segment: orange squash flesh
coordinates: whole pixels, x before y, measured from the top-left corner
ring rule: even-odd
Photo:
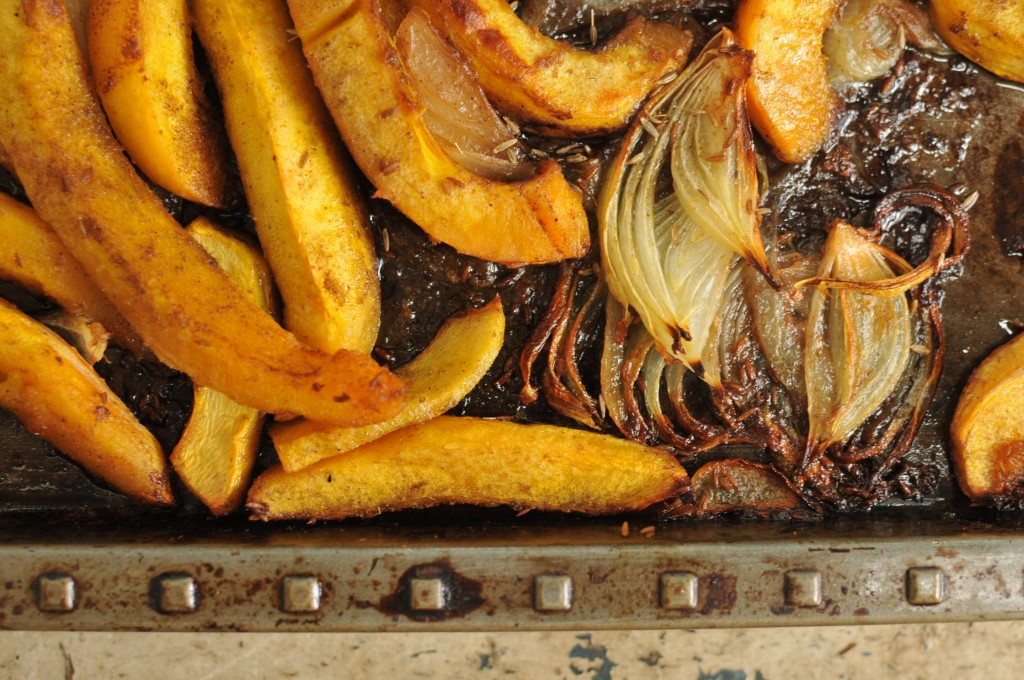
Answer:
[[[193,407],[189,421],[170,457],[171,464],[183,482],[215,515],[225,515],[242,504],[259,448],[264,416],[257,410],[239,404],[226,395],[206,387],[195,386]],[[188,231],[217,262],[247,296],[269,313],[273,313],[276,305],[270,269],[256,247],[201,216],[189,224]]]
[[[611,436],[547,425],[523,425],[502,421],[443,416],[423,424],[407,427],[352,451],[290,474],[275,466],[255,480],[246,503],[257,519],[334,519],[373,516],[382,512],[454,503],[602,514],[636,511],[686,492],[690,483],[684,469],[670,453]]]
[[[824,31],[832,24],[841,5],[840,0],[743,0],[737,9],[735,31],[740,46],[754,52],[752,77],[748,82],[748,110],[752,123],[770,145],[779,159],[789,163],[799,163],[811,157],[822,144],[831,128],[838,106],[838,100],[829,83],[826,58],[822,52]]]
[[[1017,0],[931,0],[930,5],[933,26],[948,44],[960,53],[986,69],[1002,77],[1024,83],[1024,4]]]
[[[589,247],[589,231],[580,193],[565,180],[556,162],[542,162],[533,178],[509,183],[487,179],[466,170],[443,151],[426,126],[421,105],[401,63],[385,18],[374,0],[291,0],[288,5],[314,79],[353,158],[376,188],[376,196],[391,202],[435,239],[463,253],[505,264],[545,263],[583,256]]]
[[[191,201],[222,208],[230,203],[234,189],[230,181],[230,158],[224,133],[207,100],[193,58],[192,33],[186,0],[89,0],[88,43],[90,62],[97,89],[112,127],[131,158],[152,181]]]
[[[174,505],[165,456],[158,442],[76,351],[53,332],[7,303],[0,300],[0,406],[12,412],[30,432],[44,439],[87,469],[136,501],[157,505]]]
[[[435,24],[469,59],[490,99],[505,113],[529,123],[542,132],[556,136],[587,136],[607,133],[624,127],[660,78],[682,67],[691,44],[691,35],[669,24],[652,22],[640,17],[635,18],[596,52],[575,48],[566,42],[548,38],[519,19],[506,0],[412,0],[410,4],[427,12]]]
[[[951,425],[951,457],[960,487],[969,498],[976,500],[1008,494],[1019,489],[1024,481],[1024,335],[1018,335],[992,352],[972,373],[959,398]]]
[[[24,0],[18,12],[0,12],[0,137],[38,214],[57,232],[63,243],[161,361],[190,375],[195,382],[223,391],[237,401],[267,412],[289,412],[336,424],[364,424],[390,417],[401,407],[405,383],[365,355],[342,351],[330,356],[303,345],[242,294],[216,264],[165,211],[160,201],[136,174],[114,139],[90,86],[65,8],[42,0]]]
[[[197,34],[207,53],[223,103],[226,124],[261,245],[284,302],[284,325],[306,343],[325,352],[346,349],[369,354],[374,346],[380,321],[380,286],[377,274],[377,257],[368,218],[353,169],[311,77],[298,42],[288,34],[292,26],[284,0],[251,0],[229,4],[215,0],[195,0],[192,4]]]
[[[486,306],[449,319],[426,348],[413,361],[395,370],[397,375],[411,382],[406,395],[406,405],[398,414],[382,422],[355,428],[334,428],[307,421],[292,422],[272,425],[269,432],[285,471],[293,472],[330,457],[341,454],[407,426],[417,424],[441,415],[452,408],[475,387],[491,366],[503,345],[505,320],[500,298],[496,298]]]
[[[0,278],[16,283],[32,293],[46,296],[53,300],[69,313],[101,323],[121,345],[137,354],[143,351],[142,341],[124,318],[96,286],[49,226],[30,207],[0,192],[0,231],[4,244],[0,251]]]

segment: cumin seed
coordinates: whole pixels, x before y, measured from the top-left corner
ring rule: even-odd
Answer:
[[[519,140],[512,138],[502,142],[493,148],[492,153],[494,154],[498,154],[514,146]]]
[[[653,137],[657,138],[660,134],[656,126],[646,116],[642,116],[640,119],[641,126]]]

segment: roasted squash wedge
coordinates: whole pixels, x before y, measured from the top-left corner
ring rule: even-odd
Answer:
[[[193,409],[188,423],[170,458],[173,467],[186,486],[216,515],[228,514],[242,503],[259,447],[264,417],[258,410],[239,404],[218,391],[195,385]],[[271,314],[274,310],[275,300],[271,272],[266,262],[254,246],[220,228],[208,219],[201,217],[191,223],[187,230],[252,301]]]
[[[397,369],[396,374],[410,383],[404,408],[396,415],[382,422],[355,428],[334,428],[307,421],[271,425],[270,433],[283,468],[290,473],[327,458],[341,454],[407,426],[423,422],[441,415],[453,407],[474,388],[491,366],[503,344],[505,320],[500,298],[496,298],[490,304],[448,320],[424,351],[409,363]]]
[[[1009,494],[1024,486],[1024,335],[1019,335],[994,351],[975,369],[961,393],[951,425],[951,456],[959,485],[966,495],[974,500]]]
[[[934,28],[956,51],[988,70],[1002,77],[1024,83],[1024,4],[1017,0],[931,0],[930,5]]]
[[[46,440],[86,469],[136,501],[158,505],[172,505],[174,500],[169,481],[166,460],[158,442],[76,351],[53,332],[4,301],[0,301],[0,406],[12,412],[30,432]]]
[[[256,519],[334,519],[372,516],[388,511],[448,504],[466,504],[601,514],[636,511],[686,492],[690,483],[685,471],[670,453],[606,435],[546,425],[521,425],[504,421],[444,416],[406,428],[359,448],[290,474],[275,466],[256,479],[246,502]]]
[[[385,20],[374,0],[290,0],[289,7],[314,79],[353,158],[376,188],[376,195],[391,202],[434,238],[466,254],[506,264],[544,263],[583,256],[589,245],[589,231],[580,193],[563,178],[559,166],[552,161],[541,163],[532,179],[510,182],[485,179],[466,170],[445,153],[424,124],[422,107],[405,73]]]
[[[691,35],[669,24],[652,22],[640,17],[635,18],[596,52],[575,48],[566,42],[552,39],[520,20],[506,0],[412,0],[408,4],[421,8],[430,15],[434,23],[469,59],[485,91],[500,110],[554,136],[586,136],[611,132],[625,126],[660,78],[682,67],[691,44]]]
[[[17,11],[0,12],[0,137],[37,212],[52,227],[89,276],[132,325],[161,361],[190,375],[196,383],[218,389],[240,402],[263,411],[296,413],[335,424],[364,424],[388,418],[400,409],[405,383],[364,355],[342,350],[331,356],[305,346],[244,295],[201,247],[165,212],[162,204],[135,172],[114,139],[88,82],[83,58],[76,45],[68,16],[62,5],[40,0],[24,0]]]
[[[16,283],[32,293],[48,297],[70,313],[101,323],[113,336],[120,345],[137,353],[143,350],[142,342],[128,323],[92,281],[49,226],[29,207],[0,192],[0,233],[3,237],[3,246],[0,250],[0,278]]]
[[[203,92],[203,83],[196,69],[192,48],[192,33],[186,0],[89,0],[88,41],[89,57],[96,86],[111,125],[131,159],[155,183],[188,200],[216,207],[226,207],[231,199],[230,157],[224,132]]]
[[[284,0],[254,0],[238,3],[198,0],[192,3],[197,33],[209,57],[223,103],[227,127],[263,252],[270,264],[284,303],[284,325],[306,343],[325,351],[347,349],[368,353],[373,349],[380,321],[380,286],[377,274],[377,259],[367,214],[356,188],[354,172],[314,84],[298,42],[288,37],[292,26]]]
[[[754,52],[752,76],[748,82],[748,109],[752,123],[770,145],[780,160],[790,163],[799,163],[814,155],[831,129],[838,107],[838,100],[829,83],[826,58],[822,52],[824,32],[836,19],[842,0],[742,0],[736,13],[735,32],[740,45]]]

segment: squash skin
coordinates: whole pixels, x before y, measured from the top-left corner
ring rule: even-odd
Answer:
[[[70,458],[126,495],[141,503],[165,506],[174,505],[166,460],[158,442],[77,352],[57,335],[4,301],[0,302],[0,406],[12,412],[30,432],[50,443]]]
[[[440,147],[422,120],[422,106],[405,73],[388,30],[387,20],[373,0],[290,0],[289,8],[315,81],[354,160],[376,188],[376,197],[387,199],[434,238],[466,254],[508,265],[548,263],[584,255],[589,247],[589,231],[580,193],[565,180],[555,161],[542,162],[533,178],[517,182],[499,182],[475,175],[453,161]]]
[[[231,161],[223,128],[213,114],[194,62],[190,20],[186,0],[89,0],[88,43],[90,64],[99,95],[116,136],[134,162],[153,182],[190,201],[220,208],[229,207],[236,189],[231,182]]]
[[[585,137],[606,134],[625,127],[658,80],[682,67],[691,46],[692,35],[669,24],[652,22],[640,17],[633,19],[596,52],[575,48],[565,42],[548,38],[519,19],[506,0],[410,0],[409,5],[422,8],[453,44],[468,57],[490,99],[503,112],[553,136]]]
[[[336,424],[364,424],[387,418],[399,409],[406,384],[368,357],[344,350],[330,356],[305,346],[245,297],[189,235],[167,214],[159,200],[133,170],[114,139],[88,81],[83,58],[77,47],[64,5],[44,0],[23,0],[20,11],[0,13],[0,137],[38,214],[51,226],[85,270],[161,361],[190,375],[194,381],[226,393],[239,402],[267,412],[289,412]]]

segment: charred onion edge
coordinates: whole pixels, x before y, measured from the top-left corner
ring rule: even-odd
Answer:
[[[603,296],[607,294],[606,286],[600,280],[593,286],[579,310],[574,316],[566,334],[558,344],[553,340],[549,355],[548,371],[545,375],[545,379],[550,376],[565,385],[572,396],[572,406],[586,414],[585,418],[576,418],[579,423],[601,430],[604,420],[600,414],[599,403],[588,391],[583,382],[577,359],[577,346],[582,335],[590,328],[595,326],[601,312]],[[581,269],[578,273],[574,289],[589,273]]]
[[[767,517],[785,516],[796,519],[815,517],[820,515],[822,511],[821,505],[796,486],[792,480],[771,465],[743,459],[727,459],[707,462],[691,477],[690,498],[689,504],[681,498],[665,507],[664,517],[700,517],[704,518],[722,515],[733,515]],[[710,499],[706,493],[696,498],[696,488],[693,483],[693,477],[698,477],[703,469],[713,476],[713,484],[718,488],[739,488],[731,473],[734,468],[744,468],[762,473],[765,482],[778,481],[792,494],[792,504],[786,507],[778,506],[763,507],[752,503],[750,506],[736,506],[709,511]]]
[[[563,377],[569,366],[575,366],[575,342],[572,341],[574,332],[578,330],[583,314],[582,308],[574,317],[573,311],[578,291],[583,275],[577,268],[572,274],[565,311],[559,318],[554,328],[549,346],[547,366],[542,379],[546,401],[559,413],[593,429],[601,429],[601,422],[596,403],[584,389],[581,382],[571,382],[567,385]],[[578,369],[574,372],[578,377]]]
[[[532,385],[532,366],[540,356],[556,328],[568,310],[570,292],[573,281],[572,275],[574,268],[578,266],[578,261],[563,261],[559,266],[559,272],[554,294],[545,315],[529,336],[520,355],[519,365],[524,381],[524,386],[520,394],[520,401],[527,405],[536,401],[539,395],[537,388]]]

